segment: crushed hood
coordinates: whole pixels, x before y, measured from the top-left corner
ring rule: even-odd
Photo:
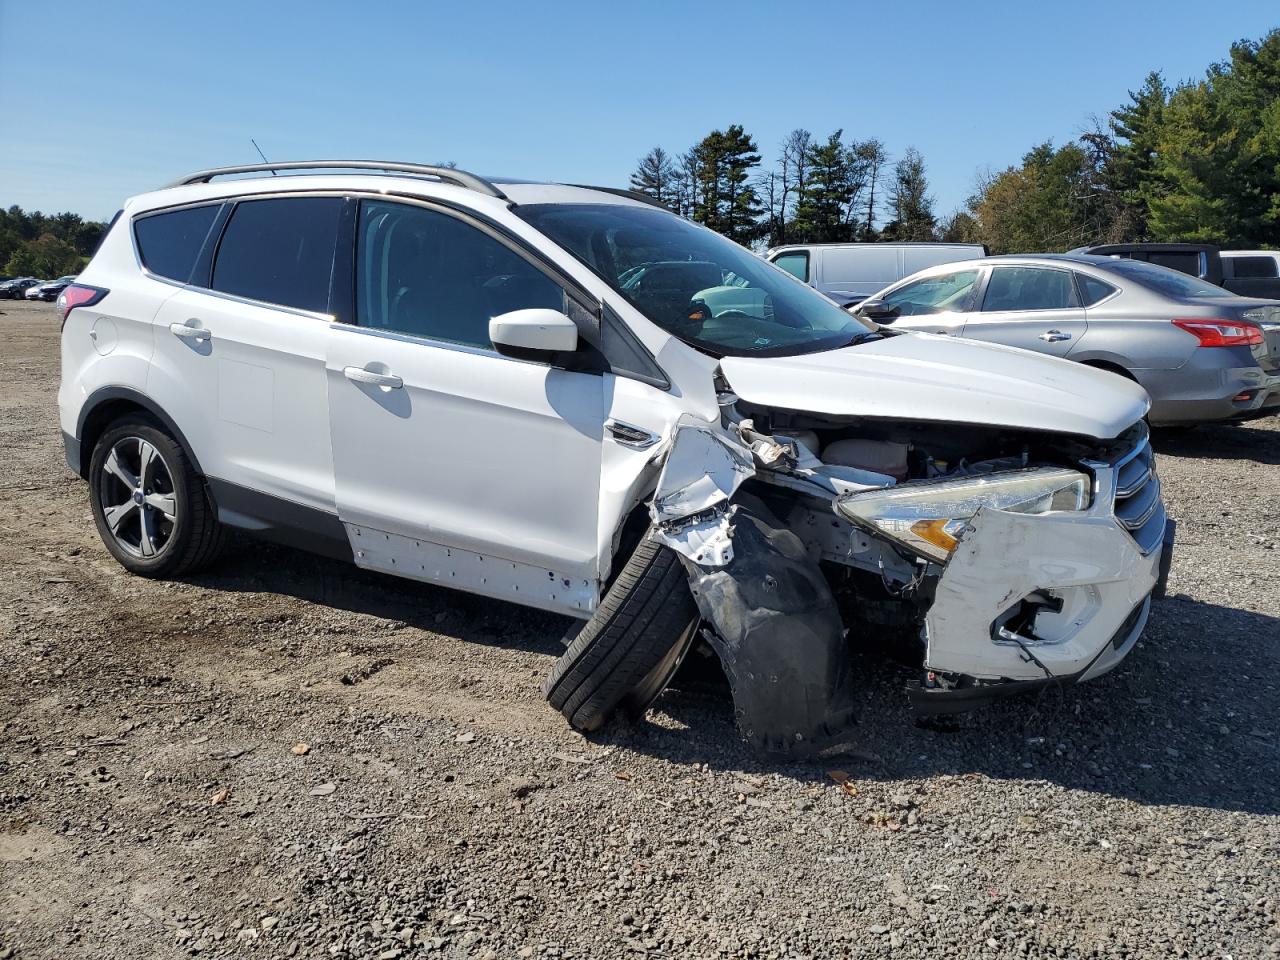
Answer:
[[[1014,348],[930,334],[905,333],[838,350],[792,357],[724,357],[720,370],[735,393],[751,404],[827,415],[906,419],[978,424],[1067,433],[1102,439],[1115,438],[1145,414],[1150,403],[1143,388],[1121,376],[1064,360]]]

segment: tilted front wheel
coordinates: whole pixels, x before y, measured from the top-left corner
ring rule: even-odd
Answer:
[[[94,448],[89,473],[91,503],[98,531],[109,552],[129,571],[152,578],[174,577],[192,573],[211,562],[223,544],[223,530],[208,499],[203,484],[180,445],[152,419],[140,416],[114,422],[102,435]]]

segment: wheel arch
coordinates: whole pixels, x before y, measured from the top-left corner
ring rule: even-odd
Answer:
[[[1139,382],[1134,374],[1128,369],[1120,363],[1108,359],[1098,358],[1091,358],[1078,361],[1083,365],[1111,372],[1122,376],[1134,382]]]
[[[89,465],[93,449],[108,425],[120,417],[134,411],[146,413],[154,417],[179,444],[199,475],[205,476],[197,456],[181,430],[169,415],[151,398],[132,388],[120,386],[106,386],[94,391],[82,406],[77,423],[76,435],[82,452],[78,472],[82,478],[88,479]]]

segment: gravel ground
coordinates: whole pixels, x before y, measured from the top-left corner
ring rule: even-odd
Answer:
[[[376,575],[293,551],[242,543],[212,573],[184,583],[154,583],[124,574],[96,540],[84,486],[62,464],[55,405],[58,325],[49,306],[0,302],[0,847],[0,958],[297,957],[410,957],[1280,956],[1280,687],[1280,423],[1218,428],[1157,441],[1169,507],[1182,526],[1168,600],[1157,602],[1144,640],[1119,670],[1087,686],[988,708],[947,733],[913,727],[903,694],[906,670],[864,657],[862,751],[835,762],[775,765],[754,756],[735,737],[726,688],[708,680],[666,692],[645,722],[581,738],[544,704],[539,689],[567,620]]]

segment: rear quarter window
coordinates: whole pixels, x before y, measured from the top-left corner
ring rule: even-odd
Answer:
[[[1115,292],[1118,288],[1100,279],[1081,273],[1076,274],[1083,302],[1083,306],[1088,307],[1095,305]]]
[[[184,283],[189,281],[198,256],[221,205],[214,204],[141,216],[134,221],[134,232],[138,253],[143,266],[153,274]]]

